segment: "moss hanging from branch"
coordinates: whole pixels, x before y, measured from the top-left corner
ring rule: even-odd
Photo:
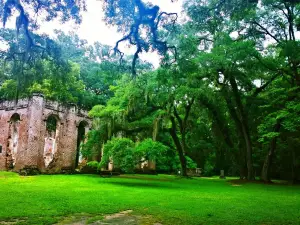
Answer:
[[[132,75],[134,78],[137,74],[136,67],[139,57],[139,53],[146,52],[150,50],[157,50],[161,54],[165,54],[169,51],[172,52],[176,60],[176,48],[167,44],[167,41],[160,39],[159,34],[158,36],[159,27],[163,21],[167,21],[171,19],[171,23],[174,25],[178,17],[177,13],[173,13],[161,12],[159,6],[150,4],[146,4],[141,0],[122,0],[118,1],[110,0],[106,0],[104,3],[104,9],[106,16],[106,20],[108,24],[119,26],[118,29],[125,34],[121,39],[117,41],[113,51],[120,55],[120,61],[122,61],[124,54],[119,48],[120,43],[127,41],[132,45],[136,46],[136,50],[133,56],[132,65]],[[143,31],[147,32],[147,37],[144,38]]]

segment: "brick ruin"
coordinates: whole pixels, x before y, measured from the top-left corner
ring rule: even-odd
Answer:
[[[74,170],[78,165],[81,159],[79,149],[80,143],[84,140],[84,136],[91,127],[91,120],[87,117],[87,112],[79,109],[74,105],[63,105],[57,102],[49,101],[44,98],[42,94],[34,94],[31,98],[19,100],[16,104],[14,101],[7,101],[0,103],[0,170],[10,170],[18,172],[28,169],[33,169],[43,173],[58,173],[65,170],[70,171]]]

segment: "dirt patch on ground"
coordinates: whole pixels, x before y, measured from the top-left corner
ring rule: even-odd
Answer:
[[[12,219],[8,221],[0,221],[0,225],[13,225],[21,223],[26,221],[27,220],[19,219]]]
[[[79,215],[74,215],[66,218],[62,221],[56,224],[57,225],[83,225],[87,224],[94,225],[162,225],[161,223],[155,222],[152,216],[142,216],[133,214],[133,210],[128,210],[117,213],[103,216],[104,215],[93,216],[83,215],[85,214]]]

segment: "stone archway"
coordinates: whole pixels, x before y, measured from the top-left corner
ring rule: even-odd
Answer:
[[[82,161],[82,157],[80,152],[81,146],[84,143],[85,139],[85,135],[87,134],[89,123],[85,121],[81,121],[78,125],[77,134],[77,144],[76,155],[75,164],[75,168],[79,167],[78,166]]]
[[[6,156],[6,168],[9,169],[13,169],[16,163],[17,158],[19,135],[20,116],[18,113],[14,113],[11,117],[9,123],[9,129],[8,140]]]

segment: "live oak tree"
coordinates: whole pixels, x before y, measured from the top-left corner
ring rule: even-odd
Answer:
[[[179,154],[190,154],[193,130],[189,130],[191,121],[199,119],[199,115],[206,115],[188,111],[190,106],[204,106],[208,111],[210,126],[215,135],[211,144],[216,143],[223,145],[226,151],[216,148],[215,152],[219,152],[219,162],[231,155],[239,166],[240,178],[254,179],[254,175],[259,168],[258,163],[264,163],[256,157],[262,157],[261,151],[262,145],[257,141],[261,136],[272,137],[272,133],[268,129],[273,129],[278,137],[276,123],[258,131],[258,127],[266,122],[262,115],[267,116],[271,111],[264,111],[264,98],[271,90],[272,84],[282,76],[289,77],[286,68],[293,64],[287,64],[288,55],[292,52],[284,43],[290,40],[283,41],[280,45],[274,42],[276,37],[261,25],[264,15],[266,22],[268,17],[274,19],[274,25],[268,24],[269,28],[276,25],[281,16],[272,17],[274,10],[269,13],[265,9],[272,6],[266,1],[261,2],[265,5],[262,9],[254,2],[245,2],[238,7],[233,7],[236,2],[232,1],[220,1],[204,2],[200,4],[191,1],[185,6],[191,19],[182,27],[178,33],[171,37],[172,41],[177,50],[177,60],[174,65],[161,68],[157,71],[158,77],[154,83],[152,78],[142,85],[146,92],[138,89],[133,85],[128,85],[129,98],[121,101],[114,99],[114,104],[118,102],[123,103],[130,102],[130,107],[125,108],[108,105],[107,110],[107,115],[113,115],[113,112],[126,113],[125,119],[127,128],[133,125],[132,129],[137,132],[151,127],[153,119],[147,120],[148,109],[161,110],[160,118],[168,125],[163,127],[172,131],[171,136]],[[266,147],[268,141],[273,152],[267,161],[274,155],[275,139],[266,138],[264,143]],[[142,104],[144,98],[149,106],[149,109]],[[269,46],[265,47],[265,42],[271,39]],[[151,97],[144,97],[151,93],[151,90],[155,90]],[[297,49],[297,45],[292,44],[289,48]],[[293,8],[293,3],[287,3],[287,7]],[[186,126],[185,117],[191,118]],[[182,156],[182,168],[186,167]],[[269,169],[271,163],[265,162]],[[132,114],[128,114],[133,106]],[[274,32],[282,32],[270,29]],[[151,89],[147,89],[151,83]],[[120,96],[124,97],[124,91]],[[140,122],[136,124],[136,118]],[[283,2],[278,2],[284,6]],[[138,114],[137,118],[133,115]],[[262,179],[266,180],[263,175]]]
[[[188,155],[187,135],[190,128],[190,115],[195,100],[192,93],[188,93],[187,87],[185,85],[185,81],[184,72],[173,70],[167,70],[163,69],[156,72],[151,72],[144,76],[128,82],[128,78],[123,78],[126,79],[115,88],[115,96],[109,100],[106,107],[94,107],[91,112],[92,116],[96,115],[101,119],[108,122],[112,134],[116,135],[120,132],[127,137],[131,137],[134,139],[139,138],[151,137],[155,140],[159,132],[167,132],[170,136],[177,151],[181,165],[182,175],[187,177],[187,163],[186,158]],[[179,79],[183,80],[179,84],[178,79]]]
[[[293,53],[298,47],[298,42],[296,38],[295,33],[298,28],[299,14],[299,2],[295,1],[261,1],[259,5],[257,1],[213,1],[209,2],[203,1],[198,2],[197,1],[187,2],[186,7],[189,15],[192,19],[189,24],[195,31],[199,45],[207,49],[219,45],[224,45],[220,37],[224,36],[221,32],[226,32],[234,35],[233,42],[240,42],[244,40],[252,40],[256,48],[269,57],[262,57],[260,54],[246,53],[258,60],[257,68],[261,68],[261,75],[256,77],[264,76],[265,82],[252,93],[256,99],[258,94],[269,86],[274,80],[280,76],[285,77],[297,86],[298,68],[299,65],[297,53]],[[238,81],[236,76],[228,82],[233,92],[237,107],[240,112],[237,116],[245,117],[248,112],[242,109],[243,101],[237,100],[242,98],[238,93],[242,86],[241,80]],[[246,140],[248,167],[248,179],[253,179],[253,170],[251,173],[251,159],[252,155],[251,138],[254,135],[246,134],[245,142]],[[268,173],[270,165],[270,161],[274,154],[268,153],[266,159],[262,178],[267,181]],[[222,80],[226,80],[228,76],[224,75],[224,69],[220,68],[216,71],[222,75]],[[244,122],[248,123],[246,118],[241,120],[241,130],[249,130],[242,127],[248,127],[243,124]],[[280,128],[280,120],[277,120],[274,125],[275,132]],[[276,139],[273,139],[270,144],[272,149],[274,149]],[[230,66],[235,65],[238,59],[231,59],[232,63]],[[219,54],[215,58],[211,58],[211,62],[218,60]],[[230,111],[237,122],[233,108]],[[232,72],[233,66],[227,73]],[[219,63],[222,67],[223,60]],[[236,49],[237,53],[242,49]],[[248,72],[249,66],[244,72]],[[241,91],[247,91],[246,87]],[[281,53],[276,55],[276,51]],[[229,106],[232,104],[227,101]]]

